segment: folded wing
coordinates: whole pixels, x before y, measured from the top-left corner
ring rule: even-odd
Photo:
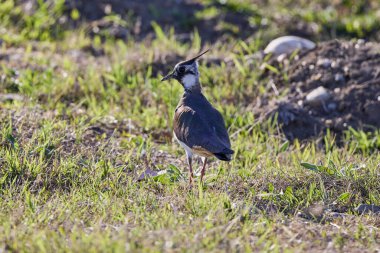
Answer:
[[[178,139],[183,142],[191,148],[200,147],[215,155],[218,159],[229,161],[232,153],[234,151],[229,148],[231,147],[229,137],[221,114],[216,109],[212,108],[206,113],[198,112],[187,106],[182,105],[176,109],[174,120],[174,131]]]

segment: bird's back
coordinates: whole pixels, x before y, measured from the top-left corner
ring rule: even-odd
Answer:
[[[231,154],[233,154],[229,138],[222,115],[208,102],[201,92],[191,93],[193,92],[185,92],[176,109],[174,120],[174,132],[177,138],[188,146],[193,149],[199,148],[204,149],[211,153],[221,160],[230,160]]]

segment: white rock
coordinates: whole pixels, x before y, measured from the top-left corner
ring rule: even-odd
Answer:
[[[310,50],[315,48],[316,44],[313,42],[309,40],[300,37],[294,36],[282,36],[271,41],[264,50],[264,53],[267,54],[272,53],[272,54],[277,56],[283,54],[289,54],[298,49],[301,50]]]
[[[327,89],[321,86],[319,86],[319,87],[311,91],[306,97],[306,102],[309,104],[319,104],[327,100],[331,97],[331,95]]]

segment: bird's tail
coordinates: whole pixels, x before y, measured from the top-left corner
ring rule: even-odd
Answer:
[[[234,152],[234,151],[228,148],[225,148],[222,152],[214,153],[214,156],[220,160],[225,161],[231,161],[232,159],[232,155]]]

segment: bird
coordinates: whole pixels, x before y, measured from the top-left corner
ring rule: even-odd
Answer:
[[[228,162],[232,160],[232,156],[234,152],[231,148],[231,143],[222,114],[216,109],[212,105],[202,93],[202,87],[200,81],[199,65],[197,59],[209,51],[208,49],[189,60],[182,61],[176,64],[172,72],[163,77],[161,81],[173,79],[177,80],[184,87],[184,92],[174,112],[173,133],[174,137],[184,149],[186,154],[190,174],[189,179],[189,184],[192,188],[194,174],[193,176],[192,158],[194,154],[199,155],[203,163],[200,180],[203,184],[203,178],[205,174],[207,159],[211,157],[215,157],[220,160]]]

